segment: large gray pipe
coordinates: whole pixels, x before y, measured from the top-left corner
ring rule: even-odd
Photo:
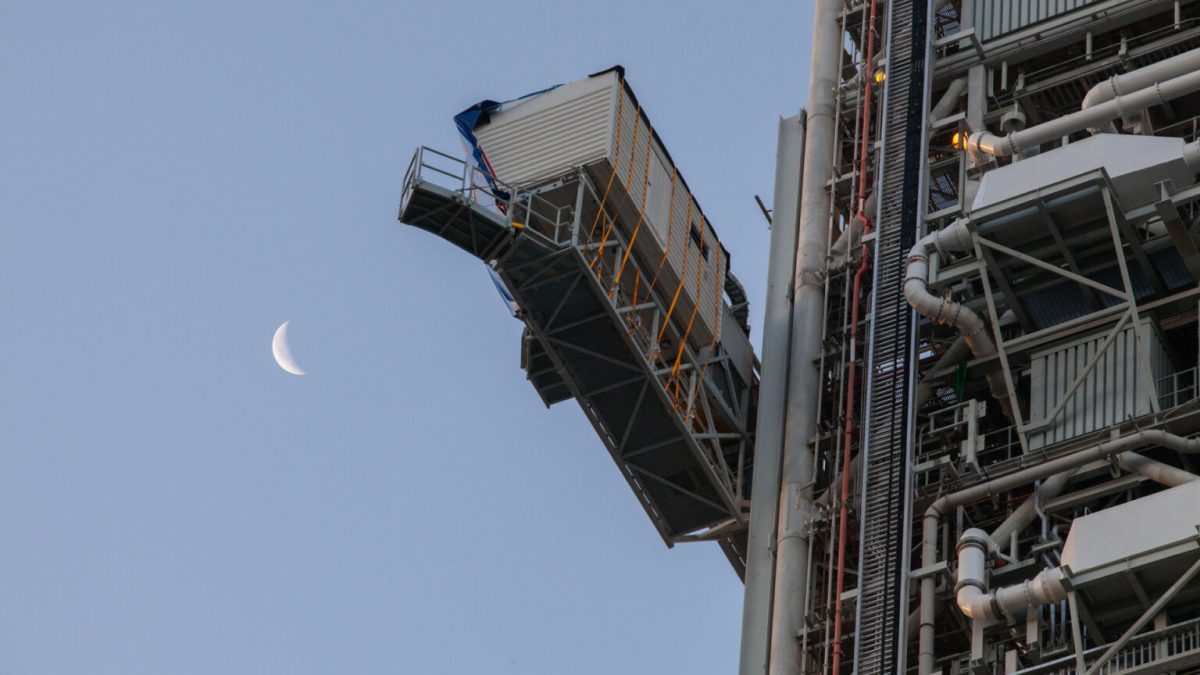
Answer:
[[[940,519],[959,506],[1025,485],[1041,479],[1071,471],[1089,462],[1155,445],[1189,454],[1200,453],[1200,439],[1189,439],[1160,430],[1147,430],[1134,433],[1119,439],[1094,445],[1065,456],[1050,460],[1015,473],[975,485],[971,487],[939,498],[924,513],[922,524],[921,567],[929,567],[937,562],[937,536]],[[920,588],[919,675],[932,675],[937,661],[934,652],[935,630],[935,579],[931,574],[922,578]]]
[[[950,83],[945,92],[936,104],[932,107],[929,115],[929,119],[936,122],[950,115],[957,106],[959,100],[965,92],[967,88],[967,78],[957,78]]]
[[[1085,110],[1127,94],[1152,86],[1157,83],[1200,70],[1200,49],[1195,49],[1133,71],[1116,75],[1092,87],[1084,97],[1081,108]],[[1101,130],[1111,128],[1111,122],[1091,128],[1092,133],[1097,133]]]
[[[1175,487],[1199,480],[1200,476],[1168,464],[1151,459],[1136,453],[1129,452],[1118,456],[1118,465],[1124,470],[1144,476],[1150,480],[1166,487]]]
[[[1060,601],[1066,597],[1065,577],[1060,569],[1048,569],[1026,582],[990,591],[983,581],[988,551],[1022,528],[1004,530],[1011,518],[990,535],[980,530],[970,529],[963,533],[958,546],[958,583],[956,587],[956,602],[961,612],[969,618],[991,620],[1020,617],[1029,607]],[[1131,451],[1116,455],[1118,465],[1124,470],[1142,475],[1166,488],[1175,487],[1200,480],[1200,476]],[[1039,491],[1043,500],[1059,493],[1075,470],[1069,470],[1048,478]],[[1033,502],[1031,498],[1025,502],[1033,509]]]
[[[1010,156],[1081,130],[1098,127],[1119,117],[1133,115],[1152,107],[1200,90],[1200,69],[1179,76],[1161,81],[1128,94],[1118,95],[1109,100],[1050,121],[1012,133],[1007,136],[999,136],[986,132],[976,132],[970,136],[967,146],[968,150],[1000,157]]]
[[[1004,545],[1013,534],[1019,534],[1037,518],[1037,503],[1052,499],[1061,493],[1075,472],[1069,471],[1049,477],[1041,485],[1036,495],[1030,495],[989,536],[997,547]],[[1142,475],[1150,480],[1167,487],[1173,487],[1200,479],[1200,477],[1184,470],[1134,453],[1126,453],[1118,456],[1118,464],[1123,470]]]
[[[1069,471],[1049,477],[1039,487],[1037,494],[1032,494],[1019,505],[1008,518],[999,525],[990,535],[993,542],[1002,545],[1009,541],[1013,534],[1021,532],[1032,523],[1037,516],[1037,504],[1058,496],[1063,490],[1076,471]]]
[[[966,251],[972,248],[971,236],[965,221],[960,220],[947,227],[929,234],[918,241],[911,250],[908,259],[908,269],[904,283],[904,293],[910,305],[920,314],[939,324],[951,325],[957,328],[975,357],[984,358],[996,354],[996,348],[982,319],[966,306],[943,297],[934,296],[928,289],[929,249],[936,248],[945,251]],[[1010,420],[1015,422],[1015,417],[1005,381],[1001,372],[993,370],[986,375],[990,391],[1000,404],[1003,411]]]
[[[836,129],[835,117],[843,34],[840,25],[841,0],[816,0],[812,28],[813,46],[808,97],[808,115],[793,300],[791,346],[778,533],[776,571],[769,667],[770,675],[801,675],[804,659],[797,637],[803,627],[808,583],[809,522],[811,510],[813,458],[811,444],[814,438],[821,379],[817,364],[821,357],[824,307],[824,271],[829,240],[830,202],[827,187],[833,172]]]
[[[973,620],[993,620],[1024,616],[1030,607],[1054,603],[1066,599],[1067,594],[1064,571],[1060,568],[1047,568],[1031,579],[1017,584],[989,591],[985,579],[986,563],[991,543],[989,536],[981,530],[972,528],[965,531],[960,538],[958,546],[958,576],[955,590],[957,607],[964,615]]]
[[[749,525],[739,673],[743,675],[761,675],[767,672],[775,569],[774,546],[779,499],[781,463],[783,447],[792,316],[791,288],[796,256],[799,200],[804,158],[806,113],[802,110],[798,116],[780,119],[779,123],[767,286],[763,334],[762,378],[759,390],[751,512]]]

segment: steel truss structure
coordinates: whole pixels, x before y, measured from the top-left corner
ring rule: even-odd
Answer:
[[[957,604],[965,573],[955,556],[958,539],[973,527],[996,536],[982,585],[989,590],[1033,582],[1038,572],[1063,565],[1066,539],[1076,519],[1163,492],[1199,468],[1189,453],[1152,443],[1139,447],[1136,462],[1123,455],[1081,463],[1065,473],[1039,475],[1039,467],[1061,467],[1102,444],[1153,432],[1186,439],[1200,432],[1197,372],[1200,289],[1200,192],[1193,169],[1185,181],[1132,180],[1104,166],[1080,166],[998,200],[976,198],[990,173],[1004,168],[1046,166],[1055,151],[1103,132],[1196,141],[1200,136],[1200,92],[1162,100],[1113,118],[1108,129],[1070,128],[1013,152],[990,153],[968,141],[989,133],[998,139],[1071,116],[1100,84],[1116,97],[1132,93],[1106,81],[1200,50],[1200,3],[1180,1],[1002,2],[960,0],[911,2],[844,3],[839,16],[845,52],[839,65],[833,167],[824,188],[830,207],[819,408],[811,435],[814,469],[804,619],[795,636],[804,660],[794,669],[771,668],[770,673],[1197,673],[1196,617],[1200,615],[1200,588],[1190,567],[1196,543],[1179,543],[1168,566],[1162,552],[1130,557],[1125,572],[1065,570],[1071,591],[1016,618],[973,620]],[[951,244],[931,246],[922,282],[945,309],[936,318],[913,312],[901,289],[913,276],[911,245],[939,231],[964,233]],[[976,334],[957,328],[965,312],[978,317],[993,349],[977,349]],[[863,237],[859,184],[869,185],[875,212]],[[854,276],[864,261],[874,271],[856,299]],[[867,61],[868,36],[880,37],[884,56]],[[919,162],[912,168],[897,161],[915,146]],[[919,105],[897,105],[916,88]],[[835,671],[838,652],[856,656]],[[849,494],[839,493],[843,472],[849,473]],[[838,546],[848,548],[848,561],[839,567]],[[848,394],[859,412],[847,420]],[[882,456],[896,459],[885,470],[876,464]],[[761,671],[743,659],[743,674]],[[1150,461],[1170,476],[1143,468]],[[880,421],[897,418],[885,433]]]
[[[699,350],[684,335],[670,289],[655,287],[656,271],[631,252],[622,232],[611,224],[597,226],[615,215],[600,214],[601,194],[585,169],[532,189],[517,189],[459,159],[428,148],[418,148],[405,180],[400,220],[439,235],[492,265],[519,307],[527,332],[523,360],[529,378],[547,405],[569,398],[576,399],[666,544],[694,541],[718,541],[737,570],[743,569],[748,477],[752,464],[752,402],[749,384],[733,369],[730,358],[716,341]]]

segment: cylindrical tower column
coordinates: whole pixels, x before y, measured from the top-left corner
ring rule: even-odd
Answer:
[[[797,638],[804,625],[804,610],[808,584],[809,523],[811,516],[813,449],[820,381],[817,363],[822,351],[825,264],[828,247],[830,208],[827,186],[833,169],[836,103],[843,36],[838,15],[843,4],[838,0],[816,0],[813,24],[813,46],[808,98],[808,115],[794,287],[786,421],[784,442],[770,664],[770,675],[797,675],[802,672],[802,656]]]
[[[759,393],[755,440],[755,458],[745,581],[740,667],[740,675],[763,675],[767,674],[775,568],[776,517],[778,512],[791,331],[792,288],[797,244],[798,213],[804,153],[806,114],[802,109],[799,115],[780,119],[779,126],[766,301],[763,332],[762,377]]]

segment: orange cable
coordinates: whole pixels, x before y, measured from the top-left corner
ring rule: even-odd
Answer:
[[[688,259],[688,252],[685,248],[682,270],[679,282],[658,337],[658,342],[661,342],[663,336],[668,326],[684,282],[686,278]],[[691,223],[692,200],[689,196],[687,217],[686,215],[686,221],[689,227]]]
[[[649,174],[653,149],[653,134],[648,134],[647,147],[647,155],[644,170],[643,193],[641,207],[636,225],[627,246],[620,265],[615,276],[610,294],[610,298],[614,296],[627,262],[644,220],[649,184]]]
[[[622,127],[624,84],[622,79],[619,83],[619,96],[614,147],[613,167],[607,184],[600,203],[600,209],[597,213],[588,236],[589,241],[593,238],[594,232],[613,182],[619,165],[620,139]],[[635,122],[635,143],[637,128]],[[638,108],[640,112],[640,103]]]
[[[602,236],[601,242],[595,254],[594,258],[598,260],[602,256],[608,238],[616,221],[616,214],[609,218],[607,212],[604,208],[608,192],[606,188],[606,193],[600,205],[600,209],[604,212],[609,221]],[[637,108],[637,114],[634,123],[634,135],[631,144],[631,155],[629,161],[629,167],[628,172],[631,179],[633,175],[633,163],[636,156],[637,139],[640,128],[640,102]],[[614,163],[613,176],[610,176],[610,187],[619,163],[614,157]],[[622,206],[629,193],[626,190],[625,195],[621,202]],[[620,204],[615,210],[620,209]]]
[[[675,402],[678,403],[678,375],[684,346],[690,336],[690,332],[694,324],[695,317],[700,304],[699,299],[699,292],[702,282],[703,265],[702,261],[707,231],[706,222],[702,216],[700,224],[701,228],[700,246],[698,251],[697,272],[697,288],[696,299],[676,357],[672,370],[672,376],[675,386]],[[681,280],[680,289],[684,282]]]
[[[673,225],[674,200],[677,172],[676,168],[672,166],[672,179],[669,204],[668,227],[666,238],[666,246],[657,269],[650,285],[651,289],[656,287],[657,280],[669,255]]]
[[[717,328],[719,325],[719,312],[721,308],[720,297],[721,290],[720,286],[715,284],[714,295],[714,327],[712,340],[710,342],[710,349],[709,360],[705,362],[697,382],[697,394],[699,394],[699,389],[702,385],[708,368],[712,361],[718,341],[719,335]],[[720,270],[722,261],[721,252],[721,248],[718,241],[717,250],[717,269]]]

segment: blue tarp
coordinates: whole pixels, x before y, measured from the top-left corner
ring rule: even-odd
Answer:
[[[511,194],[499,187],[495,174],[475,134],[475,129],[489,121],[490,115],[501,110],[505,107],[530,97],[550,91],[561,85],[555,85],[548,88],[527,94],[518,98],[503,102],[484,100],[471,106],[454,116],[454,122],[466,146],[468,152],[484,176],[492,193],[500,207],[511,198]]]

